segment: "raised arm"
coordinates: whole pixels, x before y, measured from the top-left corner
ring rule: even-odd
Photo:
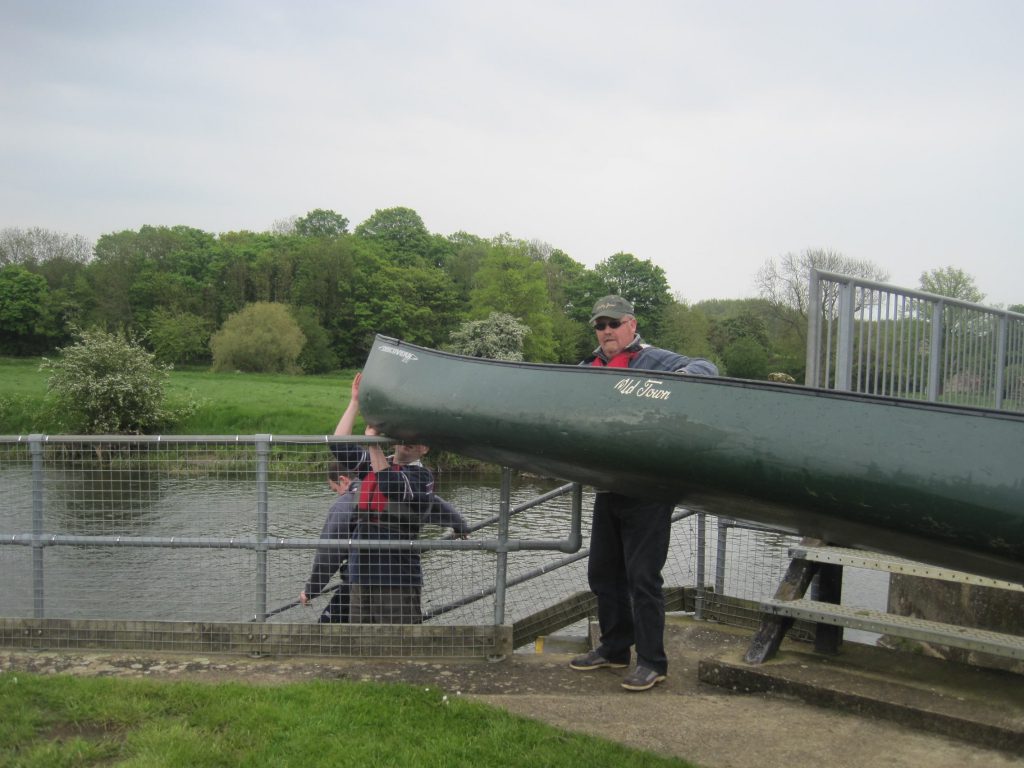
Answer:
[[[353,473],[361,477],[370,470],[369,453],[361,446],[354,443],[338,443],[328,446],[336,460],[342,464],[347,472]],[[356,420],[360,412],[358,400],[359,389],[361,380],[361,371],[354,377],[351,387],[350,398],[333,434],[340,436],[352,435]]]
[[[359,388],[361,380],[361,372],[357,372],[352,382],[350,398],[346,407],[338,423],[334,432],[335,436],[349,435],[353,434],[355,422],[359,414],[359,405],[358,400]]]

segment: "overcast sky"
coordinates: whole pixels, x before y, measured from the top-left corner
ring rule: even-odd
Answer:
[[[765,259],[810,248],[830,248],[884,267],[895,285],[917,287],[921,271],[952,265],[971,273],[990,303],[1024,303],[1024,3],[1017,0],[807,0],[741,0],[596,2],[443,0],[350,2],[0,0],[0,227],[40,227],[89,237],[147,225],[187,225],[213,232],[271,229],[273,222],[317,208],[333,209],[357,224],[378,209],[404,205],[418,211],[430,231],[542,240],[590,266],[621,250],[664,267],[672,289],[690,301],[756,295],[755,276]]]

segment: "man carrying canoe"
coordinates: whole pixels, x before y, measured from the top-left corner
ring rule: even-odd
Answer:
[[[580,671],[629,667],[632,645],[636,647],[636,666],[623,680],[622,687],[631,691],[649,690],[665,679],[668,664],[664,646],[665,613],[661,570],[666,562],[674,503],[647,500],[599,490],[595,497],[588,568],[589,586],[597,597],[601,642],[596,649],[571,660],[570,667]],[[638,334],[633,305],[621,296],[611,295],[596,301],[590,322],[595,331],[598,347],[580,365],[629,368],[651,371],[671,371],[703,376],[715,376],[719,372],[714,364],[704,359],[692,358],[646,344]]]

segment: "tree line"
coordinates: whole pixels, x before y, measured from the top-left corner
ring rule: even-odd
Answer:
[[[290,364],[309,374],[362,365],[375,334],[381,333],[435,348],[452,348],[496,332],[519,340],[523,360],[574,364],[594,346],[587,320],[595,299],[616,292],[633,301],[645,340],[691,355],[711,358],[731,375],[763,379],[771,370],[802,377],[806,311],[793,296],[806,289],[806,269],[813,265],[879,280],[885,274],[877,266],[827,251],[809,251],[766,261],[759,298],[688,303],[672,293],[662,267],[621,251],[589,268],[546,243],[501,236],[486,239],[463,231],[446,236],[430,232],[414,209],[397,207],[379,210],[350,230],[348,218],[323,208],[275,224],[269,231],[214,234],[186,226],[149,226],[102,235],[92,248],[84,238],[35,229],[0,230],[0,354],[45,355],[68,344],[85,329],[98,329],[140,342],[164,364],[217,364],[217,355],[248,338],[248,352],[223,358],[241,369],[258,369],[265,338],[288,339],[295,350]]]

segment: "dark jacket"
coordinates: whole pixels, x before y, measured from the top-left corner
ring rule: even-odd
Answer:
[[[310,599],[319,596],[335,573],[339,571],[348,557],[348,546],[339,544],[338,546],[317,546],[310,577],[304,591]],[[343,494],[338,497],[329,511],[320,535],[320,539],[333,539],[346,541],[354,537],[355,528],[354,523],[355,502],[358,486],[354,484]]]
[[[401,466],[389,465],[388,469],[373,473],[371,469],[367,452],[361,446],[345,443],[330,446],[337,460],[352,473],[360,477],[362,487],[357,497],[353,538],[367,540],[413,540],[419,537],[423,524],[430,524],[452,528],[461,535],[469,531],[466,522],[453,505],[433,494],[433,474],[418,462]],[[348,579],[351,584],[386,586],[422,586],[422,572],[419,552],[413,550],[353,549],[349,554]],[[365,484],[372,473],[379,497],[366,492]]]
[[[637,334],[624,351],[631,354],[628,368],[653,371],[669,371],[704,376],[718,376],[718,369],[714,364],[704,358],[692,358],[667,350],[649,345]],[[599,345],[594,352],[580,363],[581,366],[606,365],[610,362],[604,354]]]

